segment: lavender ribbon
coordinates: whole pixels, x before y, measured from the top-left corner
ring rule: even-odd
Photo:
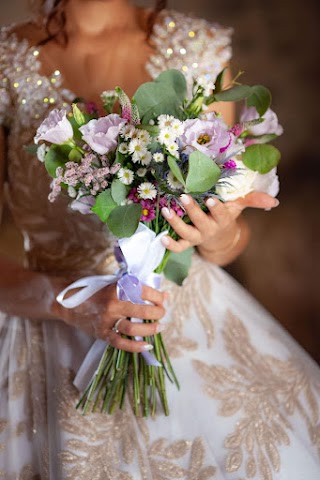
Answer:
[[[116,275],[104,275],[85,277],[73,283],[57,295],[57,301],[66,308],[74,308],[84,302],[100,290],[113,283],[117,282],[117,292],[119,300],[130,301],[136,304],[144,304],[141,294],[143,284],[159,289],[160,285],[160,275],[153,273],[162,261],[165,251],[161,238],[168,233],[163,232],[157,236],[154,232],[144,225],[140,223],[137,232],[131,237],[118,240],[118,245],[115,249],[115,255],[120,267]],[[89,351],[82,364],[74,381],[74,385],[81,391],[85,389],[88,383],[94,374],[104,350],[108,343],[102,340],[96,340]],[[140,352],[148,365],[157,366],[162,366],[150,352]],[[82,289],[66,299],[64,298],[67,293],[76,288]],[[130,318],[133,323],[142,323],[143,319],[135,318]],[[135,340],[142,340],[141,336],[136,336]]]

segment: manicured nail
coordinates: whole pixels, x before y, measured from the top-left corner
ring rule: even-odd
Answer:
[[[274,207],[277,207],[280,203],[278,199],[274,199]]]
[[[159,333],[165,330],[166,329],[166,325],[158,323],[156,327],[156,333]]]
[[[217,204],[217,200],[213,198],[209,198],[206,202],[206,204],[208,207],[212,207],[216,205]]]
[[[143,345],[143,350],[148,351],[152,350],[154,348],[153,345],[149,344]]]
[[[163,236],[165,237],[162,237],[161,241],[164,246],[167,247],[169,245],[170,241],[168,236]]]
[[[181,201],[183,205],[189,205],[191,201],[189,196],[185,194],[182,194],[180,197]]]
[[[163,218],[169,219],[173,218],[173,213],[171,209],[170,211],[167,207],[163,207],[161,211],[163,216],[165,217]]]

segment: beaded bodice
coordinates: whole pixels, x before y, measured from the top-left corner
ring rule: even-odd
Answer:
[[[8,179],[10,208],[16,223],[24,236],[26,253],[30,268],[57,273],[65,272],[83,274],[103,271],[106,259],[111,250],[112,240],[101,223],[93,214],[85,216],[68,208],[69,198],[61,196],[53,205],[47,199],[50,188],[50,180],[43,166],[36,157],[26,151],[25,146],[32,145],[35,132],[39,124],[47,115],[50,109],[67,107],[77,95],[64,87],[61,73],[56,69],[49,77],[41,74],[41,64],[39,60],[39,48],[30,46],[26,40],[18,40],[15,34],[10,33],[10,27],[1,30],[0,63],[0,123],[8,128]],[[230,57],[230,30],[177,12],[165,11],[158,19],[153,35],[154,53],[149,59],[146,65],[146,82],[149,77],[154,78],[162,71],[168,68],[181,69],[185,74],[190,87],[194,76],[209,75],[214,79],[223,65]]]

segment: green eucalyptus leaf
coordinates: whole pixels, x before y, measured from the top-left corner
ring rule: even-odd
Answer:
[[[186,182],[185,181],[182,173],[175,158],[173,156],[169,155],[168,154],[168,159],[167,159],[169,167],[171,171],[174,176],[184,187],[186,186]]]
[[[114,201],[119,205],[126,199],[128,193],[129,187],[125,185],[118,179],[114,179],[111,184],[111,194]]]
[[[182,285],[183,281],[188,275],[189,269],[191,265],[192,255],[194,251],[194,247],[192,247],[180,253],[175,253],[171,252],[168,260],[164,269],[164,274],[166,278],[172,281],[178,285]]]
[[[257,144],[262,144],[270,142],[279,137],[275,134],[265,134],[263,135],[254,137],[254,142]]]
[[[140,204],[129,204],[131,205],[119,206],[115,207],[111,212],[106,222],[109,229],[117,238],[129,237],[133,235],[138,227],[142,211],[142,208]]]
[[[134,96],[136,102],[138,107],[141,120],[143,124],[148,124],[151,119],[155,119],[164,112],[169,115],[173,115],[177,118],[183,118],[183,112],[181,107],[186,96],[187,92],[186,80],[183,74],[177,70],[171,69],[160,74],[154,81],[145,83],[139,87]]]
[[[227,70],[228,70],[228,67],[225,67],[218,75],[215,82],[215,86],[214,93],[216,93],[216,94],[221,92],[223,87],[225,75]]]
[[[266,174],[271,170],[278,165],[281,155],[278,149],[271,145],[265,144],[255,144],[246,148],[245,152],[242,155],[242,160],[245,165],[250,169],[258,172],[262,174]]]
[[[272,98],[270,92],[267,88],[262,85],[256,85],[252,87],[251,86],[252,93],[248,99],[247,100],[247,105],[250,107],[255,107],[260,116],[263,116],[264,114],[270,106]]]
[[[81,152],[76,148],[72,148],[70,152],[69,153],[68,157],[70,161],[75,162],[79,162],[81,160],[82,156]]]
[[[214,95],[216,100],[219,101],[239,101],[247,98],[251,96],[252,94],[252,87],[244,85],[238,85],[226,90],[222,90],[222,91]]]
[[[216,184],[220,177],[221,173],[220,168],[216,165],[214,161],[200,151],[193,151],[189,156],[189,165],[188,172],[186,180],[186,191],[190,193],[201,193],[205,192],[209,190]]]
[[[66,145],[51,145],[48,152],[46,153],[44,162],[46,170],[52,178],[56,178],[56,169],[59,167],[64,167],[65,163],[69,160],[69,154],[71,150],[71,147]]]
[[[110,189],[107,190],[102,192],[96,197],[96,200],[94,205],[91,209],[100,219],[104,224],[107,220],[110,214],[117,206],[117,204],[112,197]]]

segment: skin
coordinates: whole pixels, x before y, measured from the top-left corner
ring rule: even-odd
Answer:
[[[125,0],[69,0],[66,11],[69,42],[66,48],[56,42],[50,42],[41,49],[41,62],[43,73],[47,75],[57,68],[63,73],[64,86],[81,97],[98,102],[100,92],[120,85],[131,96],[140,84],[149,80],[144,66],[153,49],[145,40],[146,11],[135,7]],[[125,339],[111,329],[118,319],[124,317],[118,328],[121,333],[131,336],[151,336],[165,328],[158,322],[165,314],[164,303],[168,294],[143,286],[142,298],[150,304],[138,305],[118,300],[115,285],[108,286],[78,307],[71,310],[65,309],[55,301],[55,295],[69,284],[69,280],[26,270],[0,256],[0,299],[1,309],[12,315],[20,315],[35,319],[59,319],[70,325],[77,327],[98,338],[107,339],[114,347],[133,352],[140,352],[151,347],[145,342]],[[164,216],[181,237],[177,242],[165,236],[164,243],[169,250],[180,252],[191,246],[196,246],[200,255],[210,262],[225,265],[235,259],[243,250],[248,242],[249,232],[247,225],[240,215],[246,207],[269,209],[275,207],[279,202],[268,195],[256,192],[234,202],[207,204],[210,213],[205,214],[188,195],[181,196],[185,208],[194,225],[187,225],[173,213],[163,210]],[[28,24],[16,29],[17,35],[26,38],[34,46],[45,34],[34,25]],[[0,129],[0,202],[2,198],[5,167],[4,145],[5,141],[4,131]],[[225,103],[214,105],[214,109],[221,112],[228,124],[233,122],[234,105]],[[155,320],[150,324],[132,324],[127,317]],[[22,301],[16,302],[19,292],[23,293]],[[139,51],[139,60],[132,55],[133,51]],[[109,40],[106,50],[106,36]]]

